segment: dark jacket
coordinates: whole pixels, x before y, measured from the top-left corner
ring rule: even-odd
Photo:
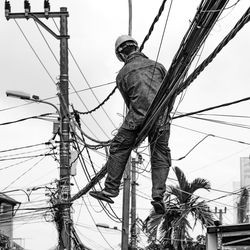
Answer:
[[[139,52],[133,52],[127,59],[123,67],[117,76],[116,81],[118,88],[120,91],[129,110],[127,114],[124,122],[122,126],[124,128],[132,130],[139,128],[143,121],[148,109],[152,102],[161,84],[163,79],[167,72],[163,65],[159,63],[149,59],[143,54]]]

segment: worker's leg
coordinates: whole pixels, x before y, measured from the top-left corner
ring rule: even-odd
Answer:
[[[107,165],[107,174],[108,172],[105,182],[105,190],[119,193],[119,188],[121,181],[126,165],[128,159],[132,150],[133,145],[135,141],[137,133],[135,130],[131,130],[125,129],[121,127],[116,135],[113,140],[110,147],[110,154],[108,158]]]
[[[152,198],[155,200],[162,200],[163,197],[166,190],[166,182],[171,164],[171,157],[170,150],[168,146],[169,137],[170,133],[170,126],[168,123],[165,128],[162,130],[158,131],[157,127],[150,132],[148,137],[150,145],[151,157],[152,184]]]

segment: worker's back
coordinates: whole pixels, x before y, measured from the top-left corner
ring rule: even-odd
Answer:
[[[135,52],[128,57],[124,66],[120,71],[117,77],[117,85],[124,99],[129,110],[129,112],[126,118],[131,125],[133,122],[136,129],[142,122],[145,116],[147,111],[153,100],[159,88],[166,73],[166,71],[162,64],[161,64],[149,59],[143,54],[139,52]]]

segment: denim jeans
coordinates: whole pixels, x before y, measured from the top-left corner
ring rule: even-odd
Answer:
[[[170,150],[168,146],[168,143],[170,131],[170,126],[168,123],[165,128],[160,130],[156,126],[150,131],[148,135],[148,139],[150,144],[151,166],[152,188],[152,198],[163,198],[164,193],[166,190],[166,182],[171,164],[171,159]],[[131,130],[120,127],[110,146],[110,154],[108,160],[106,164],[107,168],[107,176],[105,182],[105,190],[111,190],[114,192],[119,192],[119,188],[124,171],[129,157],[138,134],[138,130]]]

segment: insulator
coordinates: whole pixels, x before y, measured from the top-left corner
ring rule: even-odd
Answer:
[[[39,100],[40,99],[39,96],[35,95],[32,95],[32,99]]]
[[[5,3],[5,12],[9,12],[7,13],[11,12],[11,7],[10,2],[6,0]]]
[[[24,6],[25,12],[30,12],[31,9],[30,4],[28,0],[25,0],[24,2]]]
[[[44,0],[44,7],[45,11],[50,11],[50,5],[49,0]]]

